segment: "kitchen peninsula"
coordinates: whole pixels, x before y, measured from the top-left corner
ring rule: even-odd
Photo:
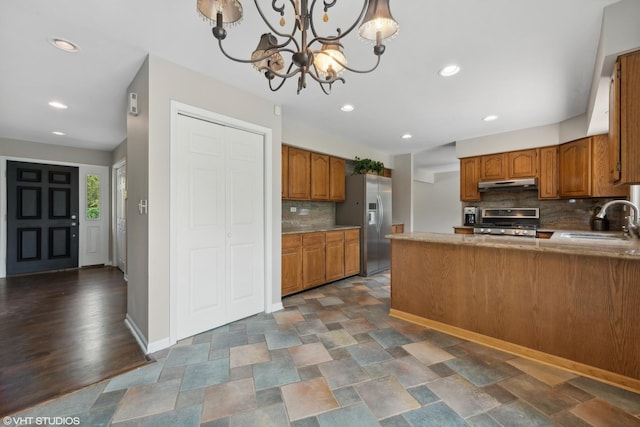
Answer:
[[[391,315],[424,326],[521,356],[559,367],[640,393],[640,325],[639,318],[640,296],[640,244],[638,240],[598,240],[561,237],[559,232],[550,239],[455,234],[407,233],[386,236],[392,241],[391,278]]]

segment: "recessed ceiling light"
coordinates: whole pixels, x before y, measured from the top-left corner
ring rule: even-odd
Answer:
[[[448,77],[452,76],[456,74],[460,71],[460,67],[454,64],[453,64],[446,66],[440,70],[439,74],[444,77]]]
[[[47,104],[50,106],[59,109],[67,109],[68,107],[68,106],[60,102],[56,101],[51,101]]]
[[[498,119],[499,116],[495,115],[488,115],[481,120],[486,121],[493,121],[497,119]]]
[[[350,112],[354,110],[354,106],[350,104],[346,104],[341,107],[342,112],[343,111],[346,112]]]
[[[412,135],[408,133],[406,133],[402,135],[402,139],[407,140],[411,139],[412,137]]]
[[[58,131],[53,131],[52,133],[59,136],[63,136],[66,135],[64,132]]]
[[[80,49],[79,48],[76,44],[70,41],[64,39],[58,38],[51,38],[50,41],[52,45],[61,50],[72,53],[76,52]]]

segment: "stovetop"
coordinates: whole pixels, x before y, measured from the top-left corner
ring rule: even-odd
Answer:
[[[483,209],[480,222],[474,225],[474,234],[504,235],[531,237],[535,237],[537,229],[539,225],[539,208],[500,208],[498,209]]]

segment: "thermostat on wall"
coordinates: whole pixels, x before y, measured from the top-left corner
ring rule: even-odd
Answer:
[[[133,93],[129,93],[129,113],[134,116],[138,115],[137,94],[138,93],[131,92]]]

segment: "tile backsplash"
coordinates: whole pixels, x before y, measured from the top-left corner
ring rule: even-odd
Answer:
[[[282,201],[282,228],[313,227],[330,227],[335,225],[335,202],[291,201]],[[296,212],[291,212],[293,207]]]
[[[572,230],[590,230],[592,219],[606,202],[614,199],[608,198],[576,199],[546,200],[538,200],[536,191],[507,191],[503,192],[482,193],[482,202],[463,202],[463,206],[475,206],[483,208],[527,207],[532,208],[540,208],[540,228]],[[615,205],[607,213],[610,231],[620,230],[625,223],[625,217],[629,214],[619,205]]]

